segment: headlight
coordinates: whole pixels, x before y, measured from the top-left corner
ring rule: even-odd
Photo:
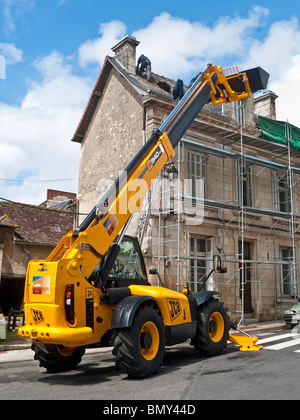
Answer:
[[[295,313],[296,312],[291,310],[287,310],[286,309],[285,314],[290,315]]]

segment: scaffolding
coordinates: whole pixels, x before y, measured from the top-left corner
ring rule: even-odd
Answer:
[[[184,138],[179,142],[174,164],[178,172],[178,179],[172,183],[164,183],[165,174],[161,173],[157,196],[157,209],[152,208],[151,218],[153,243],[157,242],[157,247],[153,249],[157,263],[158,272],[167,285],[179,290],[188,283],[194,292],[200,287],[206,274],[211,268],[213,254],[220,252],[224,264],[228,269],[226,274],[214,275],[206,285],[207,289],[220,291],[232,317],[242,323],[253,317],[262,320],[280,319],[284,311],[298,297],[299,259],[297,252],[297,241],[300,237],[300,194],[300,170],[295,163],[300,162],[300,153],[291,150],[288,136],[288,146],[273,143],[259,138],[242,124],[235,129],[210,121],[197,118],[192,127],[201,132],[207,142]],[[184,180],[189,171],[189,167],[194,166],[193,183],[202,179],[205,184],[204,192],[201,196],[195,192],[194,184],[190,189],[183,188]],[[184,202],[195,207],[199,205],[203,212],[203,218],[199,224],[193,224],[193,216],[185,211]]]

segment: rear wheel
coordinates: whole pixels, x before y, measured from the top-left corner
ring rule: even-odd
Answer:
[[[229,323],[229,318],[223,304],[216,299],[212,298],[198,308],[197,317],[197,324],[196,335],[190,342],[201,355],[211,357],[215,356],[221,353],[226,346],[229,335],[230,324]]]
[[[165,345],[164,332],[164,328],[162,320],[157,310],[151,306],[147,305],[139,308],[135,316],[131,327],[116,330],[113,337],[114,345],[113,353],[116,357],[116,365],[120,367],[122,371],[133,377],[147,377],[155,374],[162,364],[163,360]]]
[[[40,367],[46,368],[47,372],[52,373],[57,373],[72,370],[80,363],[85,351],[85,347],[68,347],[61,345],[46,344],[42,344],[32,343],[31,349],[35,352],[34,359],[39,361]]]

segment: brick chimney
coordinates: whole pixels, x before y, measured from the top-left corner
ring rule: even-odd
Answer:
[[[270,118],[275,120],[276,118],[276,106],[275,102],[278,97],[275,93],[269,90],[269,91],[265,92],[253,99],[254,108],[254,112],[260,116]]]
[[[130,72],[135,74],[136,58],[136,48],[140,42],[136,40],[134,36],[127,35],[112,48],[112,50],[115,54],[115,58],[118,59],[125,68]]]

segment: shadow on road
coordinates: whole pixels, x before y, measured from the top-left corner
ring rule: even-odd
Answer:
[[[208,359],[199,355],[188,342],[183,344],[167,348],[166,349],[163,365],[155,376],[143,379],[130,378],[125,374],[120,372],[119,368],[115,367],[115,359],[110,353],[106,353],[85,355],[80,365],[74,370],[67,372],[55,374],[51,374],[44,371],[39,381],[51,385],[72,385],[74,386],[92,384],[99,384],[117,379],[129,381],[151,381],[158,376],[170,374],[185,367],[195,363],[195,370],[198,363],[202,363]],[[226,354],[237,351],[234,349],[226,349]]]

